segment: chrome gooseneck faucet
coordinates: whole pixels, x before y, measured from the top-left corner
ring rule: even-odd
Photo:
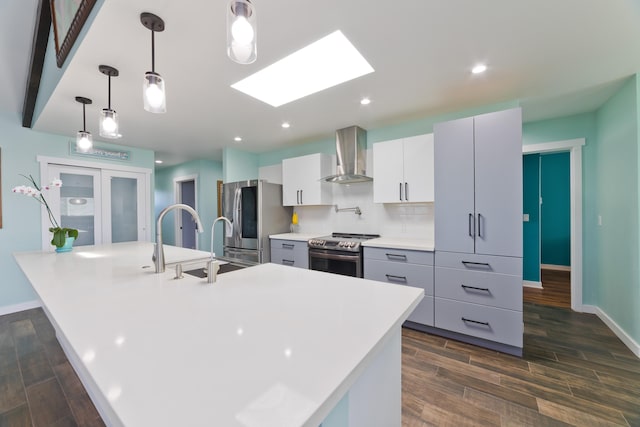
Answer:
[[[154,251],[155,273],[161,273],[165,272],[165,261],[162,238],[162,220],[168,212],[178,209],[185,210],[190,213],[196,222],[198,232],[202,233],[204,230],[198,214],[193,208],[185,204],[175,204],[169,206],[162,210],[158,216],[156,227],[156,242]]]
[[[211,230],[211,259],[215,259],[214,246],[214,230],[215,226],[218,221],[222,220],[226,221],[226,222],[230,228],[230,230],[233,226],[229,219],[223,216],[220,216],[214,220]]]

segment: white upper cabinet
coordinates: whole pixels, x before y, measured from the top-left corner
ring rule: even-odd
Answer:
[[[304,156],[286,159],[282,160],[283,205],[288,206],[311,205],[323,205],[332,204],[332,191],[331,184],[324,181],[321,179],[332,174],[332,164],[330,155],[318,153]]]
[[[412,137],[388,141],[380,142],[373,145],[373,172],[374,176],[373,185],[374,203],[434,202],[434,157],[433,134],[426,134]]]
[[[488,114],[436,124],[434,128],[435,140],[435,155],[438,160],[435,167],[435,192],[437,199],[435,206],[435,246],[440,251],[459,252],[518,257],[522,257],[522,127],[521,110],[517,108]]]

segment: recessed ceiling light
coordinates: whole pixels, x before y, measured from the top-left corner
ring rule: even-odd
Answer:
[[[368,105],[372,102],[371,101],[368,97],[363,97],[365,98],[362,98],[360,102],[362,106],[363,105]]]
[[[155,163],[157,164],[161,164],[164,162],[161,160],[155,160]]]
[[[290,128],[290,124],[287,122],[283,122],[281,126],[286,129],[286,128]]]
[[[293,53],[279,61],[230,86],[272,106],[277,107],[298,99],[375,71],[372,67],[343,34],[338,30],[319,40]]]
[[[484,72],[487,70],[487,66],[484,64],[477,64],[471,70],[473,74],[479,74]]]
[[[241,142],[242,140],[242,138],[238,136],[236,136],[235,138],[234,136],[234,141],[237,142]]]

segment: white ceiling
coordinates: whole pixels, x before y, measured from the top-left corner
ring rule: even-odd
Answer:
[[[220,159],[222,147],[233,145],[242,150],[261,152],[331,137],[336,129],[355,124],[369,130],[422,117],[512,100],[521,100],[526,120],[535,120],[595,110],[622,85],[623,79],[640,70],[640,9],[633,0],[408,0],[400,1],[342,0],[252,0],[258,12],[258,60],[252,65],[239,65],[226,58],[226,0],[106,0],[35,125],[34,129],[72,137],[81,126],[81,107],[73,98],[78,95],[92,98],[94,102],[87,110],[88,129],[97,141],[98,110],[107,106],[107,78],[97,70],[101,63],[119,68],[120,76],[112,80],[112,106],[121,116],[121,144],[152,149],[169,165],[196,158]],[[374,73],[277,108],[270,106],[230,88],[231,84],[337,29],[341,29],[375,69]],[[167,114],[150,114],[142,108],[142,77],[151,67],[150,33],[139,21],[140,12],[152,12],[165,19],[166,31],[156,34],[156,71],[167,80]],[[21,30],[29,40],[16,47],[2,46],[3,59],[30,44],[34,18],[22,11],[18,19],[32,26]],[[488,64],[488,71],[482,76],[471,75],[470,67],[480,60]],[[23,99],[24,76],[13,76],[20,85],[16,97]],[[366,107],[359,104],[361,96],[369,96],[373,102]],[[0,15],[8,5],[24,2],[1,2]],[[279,127],[284,120],[291,123],[290,130]],[[233,137],[242,136],[242,144],[234,145]],[[35,0],[29,0],[31,13],[35,14]]]

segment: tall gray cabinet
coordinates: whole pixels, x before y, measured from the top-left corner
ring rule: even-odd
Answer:
[[[435,182],[435,327],[466,336],[475,343],[516,354],[521,353],[523,328],[522,311],[522,121],[520,108],[516,108],[437,124],[434,126]]]

